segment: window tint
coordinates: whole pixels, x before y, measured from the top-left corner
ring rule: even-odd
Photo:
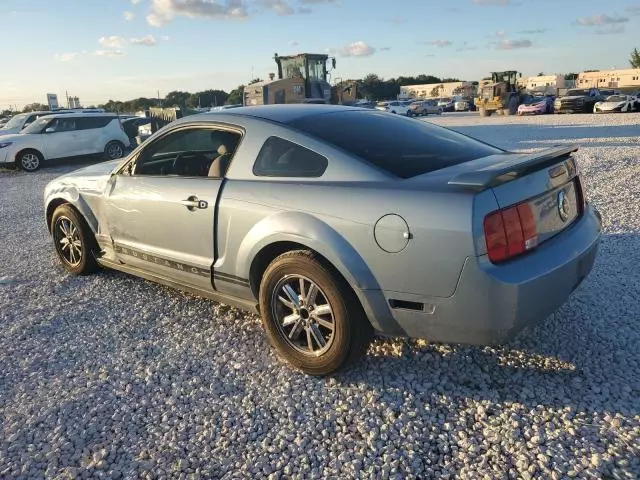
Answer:
[[[373,111],[358,111],[353,110],[317,115],[311,115],[288,122],[291,126],[336,146],[397,177],[408,178],[505,151],[448,129],[424,122]]]
[[[75,118],[67,118],[61,117],[63,118],[57,118],[52,121],[47,127],[47,129],[52,128],[55,133],[59,133],[64,132],[73,131],[77,129],[76,120]]]
[[[103,128],[116,118],[115,116],[89,116],[85,117],[76,118],[78,129],[81,130],[96,129]]]
[[[278,137],[272,136],[266,140],[258,155],[253,168],[253,173],[258,176],[279,177],[319,177],[323,174],[327,167],[328,161],[325,157],[306,148]]]
[[[135,175],[163,175],[182,176],[223,177],[228,167],[241,138],[240,134],[228,131],[202,128],[192,128],[174,132],[148,145],[141,153],[136,162]]]

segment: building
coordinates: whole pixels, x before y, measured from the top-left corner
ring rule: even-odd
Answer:
[[[607,70],[591,72],[582,72],[578,74],[578,78],[576,84],[576,88],[609,88],[640,89],[640,69],[620,69],[618,70]]]
[[[420,98],[450,97],[454,95],[458,95],[472,97],[476,96],[477,86],[471,82],[450,82],[446,83],[438,83],[400,86],[400,92],[399,99]]]
[[[525,86],[527,90],[542,90],[546,87],[550,87],[555,89],[562,88],[566,88],[564,75],[543,75],[541,76],[530,77],[526,78],[526,82]]]

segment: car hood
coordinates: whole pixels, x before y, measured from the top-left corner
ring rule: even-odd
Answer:
[[[68,177],[89,177],[110,176],[111,172],[115,170],[117,166],[126,161],[122,158],[120,159],[103,162],[85,167],[79,169],[69,173],[59,178]]]
[[[4,134],[1,129],[0,132],[0,141],[3,142],[16,142],[22,140],[25,136],[26,135],[14,133],[10,133]]]
[[[8,135],[13,135],[18,133],[18,129],[14,128],[8,129],[3,128],[1,129],[0,130],[0,136],[4,137]]]
[[[598,107],[605,108],[614,108],[618,106],[624,105],[627,102],[622,101],[620,102],[599,102],[597,103]]]
[[[584,96],[564,96],[566,97],[561,97],[557,99],[559,100],[569,100],[582,99],[587,98]]]
[[[45,202],[55,197],[72,198],[77,198],[79,194],[85,194],[98,196],[103,193],[111,177],[111,174],[124,159],[117,159],[119,160],[108,161],[82,168],[56,178],[47,184],[44,193]]]

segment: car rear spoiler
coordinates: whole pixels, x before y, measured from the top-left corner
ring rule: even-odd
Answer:
[[[510,156],[507,160],[473,171],[461,173],[455,176],[448,181],[448,185],[455,185],[481,191],[516,179],[525,176],[534,171],[537,171],[557,163],[561,158],[566,157],[578,150],[579,146],[556,146],[539,152],[517,156]]]

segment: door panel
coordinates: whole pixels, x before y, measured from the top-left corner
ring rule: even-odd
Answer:
[[[216,201],[224,180],[224,172],[211,166],[221,166],[223,159],[233,155],[241,137],[239,133],[217,129],[212,126],[185,126],[168,132],[143,148],[128,173],[114,175],[105,194],[104,223],[118,259],[125,263],[169,278],[177,282],[213,291],[211,272],[215,254]]]
[[[150,177],[118,175],[113,177],[105,204],[105,217],[118,259],[125,263],[166,276],[177,281],[212,290],[211,269],[214,259],[215,202],[223,179],[208,178]],[[199,207],[190,207],[184,204],[190,199],[197,202],[207,202]]]
[[[87,153],[85,144],[82,138],[82,132],[77,130],[76,125],[76,120],[73,118],[61,118],[54,119],[46,128],[55,130],[49,133],[43,133],[44,152],[43,153],[47,159],[51,159],[83,155]]]

